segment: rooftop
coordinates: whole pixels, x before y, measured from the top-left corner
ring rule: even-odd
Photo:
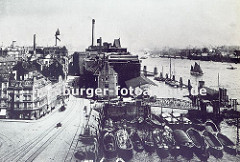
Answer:
[[[155,83],[146,77],[142,76],[140,76],[129,80],[125,82],[128,88],[129,87],[135,88],[137,87],[148,84],[152,85],[157,86]]]

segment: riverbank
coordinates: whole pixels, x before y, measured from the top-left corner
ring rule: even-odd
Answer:
[[[188,56],[176,55],[152,55],[152,58],[158,58],[156,57],[165,58],[182,59],[196,60],[203,61],[210,61],[217,62],[234,63],[240,63],[240,58],[229,57],[225,56],[215,56],[217,55],[209,56],[200,56],[192,55]]]

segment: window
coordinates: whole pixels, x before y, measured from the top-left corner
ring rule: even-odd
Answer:
[[[33,106],[32,105],[31,103],[28,103],[28,107],[29,109]]]
[[[27,101],[27,95],[23,95],[25,101],[26,99]]]

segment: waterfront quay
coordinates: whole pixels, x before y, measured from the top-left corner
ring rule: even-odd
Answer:
[[[184,63],[180,61],[172,60],[172,69],[169,70],[169,59],[161,58],[147,58],[142,61],[142,67],[145,66],[150,75],[146,77],[141,76],[125,81],[125,86],[134,86],[146,89],[150,92],[149,96],[125,96],[120,97],[108,96],[95,97],[91,102],[91,108],[94,115],[99,117],[95,120],[89,115],[89,121],[84,130],[78,138],[81,143],[78,152],[74,155],[78,160],[89,159],[99,161],[218,161],[238,161],[239,159],[237,144],[238,140],[238,124],[229,124],[229,119],[237,121],[234,115],[238,113],[238,104],[232,105],[222,105],[215,107],[210,103],[203,106],[192,99],[197,97],[190,96],[188,87],[184,88],[171,86],[165,82],[154,80],[154,77],[159,76],[161,72],[155,72],[155,68],[162,69],[161,73],[167,73],[172,72],[167,76],[173,76],[172,70],[176,78],[182,77],[183,82],[186,86],[189,79],[193,88],[195,85],[197,90],[200,82],[204,81],[205,85],[210,87],[207,92],[211,98],[204,98],[211,102],[212,96],[215,100],[218,87],[217,82],[218,74],[214,78],[208,67],[215,69],[216,63],[212,63],[207,66],[201,64],[204,71],[204,75],[197,77],[190,75],[190,66],[195,63],[188,60]],[[84,80],[85,75],[91,76],[94,81],[103,88],[115,85],[114,74],[111,68],[103,68],[104,71],[94,76],[91,71],[94,66],[84,64],[90,60],[94,63],[94,56],[89,54],[90,58],[85,59],[81,53],[75,53],[78,65],[81,61],[86,67],[80,67],[82,72],[79,80]],[[230,87],[235,83],[229,83],[224,74],[229,73],[225,65],[219,65],[221,72],[219,70],[220,78],[220,84],[227,88],[228,95],[223,91],[222,99],[239,98],[238,94],[234,90],[240,91],[238,87]],[[106,67],[109,57],[100,56],[105,63],[102,67]],[[131,58],[124,56],[116,56],[121,59],[126,60]],[[202,98],[197,98],[197,100],[202,100]],[[114,71],[116,67],[112,66]],[[218,107],[217,111],[213,110]]]
[[[185,110],[178,109],[177,107],[167,108],[153,107],[149,107],[143,102],[139,100],[128,100],[126,101],[120,101],[120,104],[116,101],[103,103],[97,101],[93,102],[91,107],[101,114],[99,117],[99,124],[92,129],[93,130],[99,129],[92,132],[99,132],[99,134],[94,134],[99,141],[100,152],[98,150],[98,157],[103,161],[117,161],[115,159],[129,161],[138,161],[142,160],[153,161],[214,161],[217,160],[223,161],[230,159],[235,162],[240,157],[236,155],[235,142],[237,133],[236,126],[229,126],[226,122],[226,120],[221,121],[220,124],[213,124],[213,127],[207,124],[212,122],[208,120],[204,121],[200,118],[196,119],[191,119],[186,108]],[[208,138],[204,136],[204,140],[207,145],[205,146],[206,152],[202,153],[196,150],[196,146],[190,148],[185,148],[177,141],[178,137],[176,131],[182,130],[186,132],[190,130],[196,130],[202,136],[205,132],[214,130],[216,127],[219,132],[223,133],[234,142],[232,151],[230,151],[225,147],[219,152],[209,147]],[[120,145],[121,137],[117,137],[120,131],[123,136],[123,141],[126,140],[126,147],[127,149],[119,149]],[[158,139],[165,139],[161,142],[157,143],[158,135],[162,137]],[[180,138],[189,137],[189,135],[185,136],[186,134],[182,137],[180,134]],[[134,111],[135,104],[137,105],[138,109]],[[103,106],[103,112],[98,109]],[[229,131],[235,134],[228,134]],[[131,145],[127,147],[127,142]],[[138,105],[142,102],[142,106]],[[190,151],[186,153],[186,149]],[[153,102],[148,100],[147,102]],[[82,159],[85,156],[81,156]],[[166,147],[164,151],[164,146]]]

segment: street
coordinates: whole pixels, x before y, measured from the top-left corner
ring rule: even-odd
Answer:
[[[89,101],[85,99],[77,98],[70,96],[67,106],[66,110],[62,112],[55,110],[53,112],[38,120],[30,121],[7,121],[1,120],[0,125],[1,129],[0,138],[2,145],[0,145],[0,161],[35,161],[39,162],[56,161],[72,161],[78,136],[80,129],[79,129],[83,123],[84,118],[83,107],[85,106],[89,106]],[[63,125],[60,127],[56,127],[57,123],[61,123]]]

